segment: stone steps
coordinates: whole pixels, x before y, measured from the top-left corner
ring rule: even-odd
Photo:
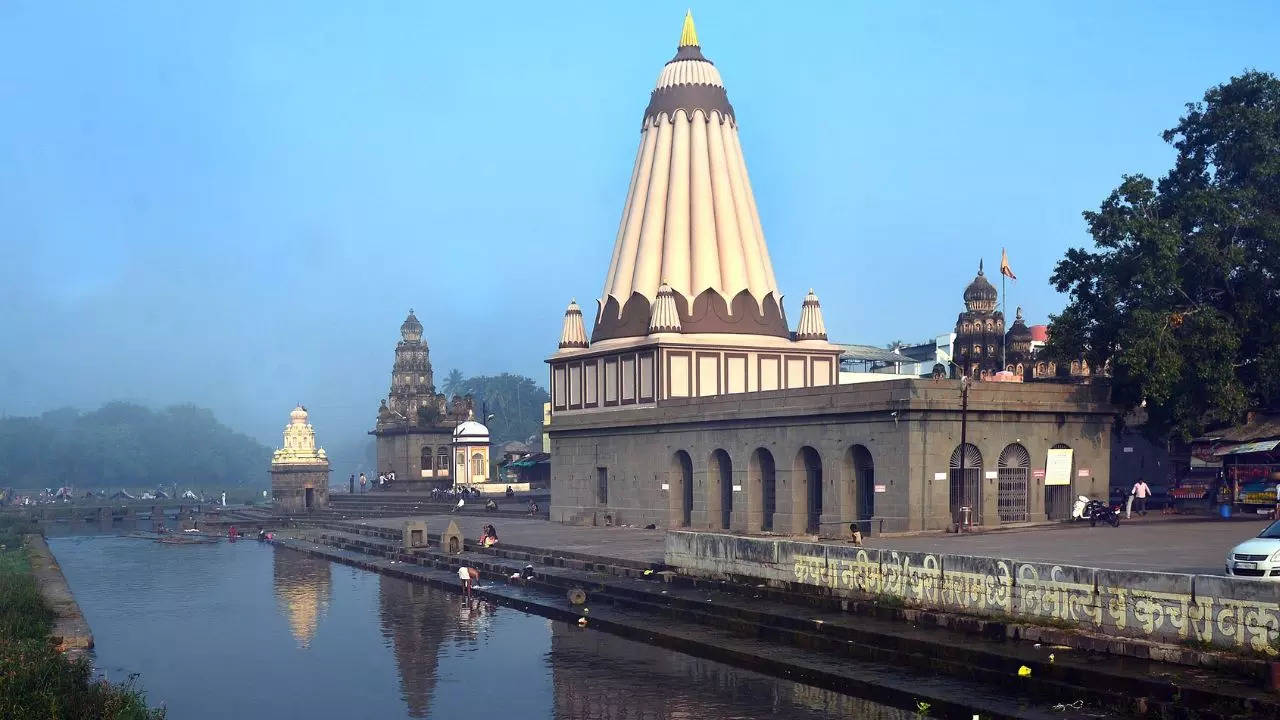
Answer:
[[[539,566],[535,585],[562,593],[574,585],[587,587],[592,603],[603,603],[771,642],[869,662],[887,663],[984,683],[1017,683],[1022,694],[1041,701],[1070,702],[1081,697],[1103,707],[1128,707],[1139,697],[1147,708],[1173,718],[1186,716],[1179,710],[1185,706],[1201,708],[1197,717],[1275,717],[1278,709],[1275,698],[1238,682],[1202,681],[1187,669],[1140,661],[1099,658],[1061,649],[1058,662],[1047,661],[1047,652],[1023,643],[983,640],[952,631],[915,628],[903,623],[857,617],[837,612],[812,611],[796,605],[724,593],[718,583],[695,583],[679,577],[673,583],[633,582],[646,577],[633,566],[566,558],[553,569]],[[459,558],[436,551],[415,549],[411,555],[400,551],[398,532],[378,530],[356,534],[330,530],[317,534],[317,542],[384,557],[402,557],[456,567]],[[488,576],[504,578],[523,567],[524,562],[538,562],[540,555],[508,547],[466,553],[465,560]],[[1032,669],[1032,679],[1017,679],[1017,669],[1023,664]]]

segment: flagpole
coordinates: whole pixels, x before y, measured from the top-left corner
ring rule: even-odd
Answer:
[[[1002,253],[1002,264],[1001,268],[1002,286],[1001,291],[1002,317],[1002,322],[1007,320],[1007,299],[1005,290],[1006,286],[1006,276],[1004,272],[1004,267],[1003,250]],[[1001,332],[1002,360],[1001,371],[1006,370],[1006,343],[1005,341],[1007,330]]]

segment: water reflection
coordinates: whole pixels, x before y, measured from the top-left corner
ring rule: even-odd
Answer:
[[[309,648],[320,621],[328,611],[331,592],[331,563],[327,560],[300,553],[275,553],[273,557],[273,589],[280,610],[287,620],[292,634],[301,648]]]

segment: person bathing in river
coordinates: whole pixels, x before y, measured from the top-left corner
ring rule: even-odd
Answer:
[[[466,566],[460,566],[458,572],[458,576],[461,583],[464,596],[468,598],[471,596],[472,585],[473,579],[472,581],[471,569]]]

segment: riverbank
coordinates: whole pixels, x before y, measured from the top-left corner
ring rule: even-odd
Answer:
[[[34,534],[28,542],[20,532],[30,529],[9,520],[0,524],[0,718],[103,718],[117,720],[156,720],[166,717],[162,709],[148,709],[143,692],[129,683],[115,685],[94,679],[92,667],[84,653],[92,644],[92,636],[43,539]],[[43,587],[58,601],[56,607],[47,602]],[[64,653],[63,647],[77,652]]]

